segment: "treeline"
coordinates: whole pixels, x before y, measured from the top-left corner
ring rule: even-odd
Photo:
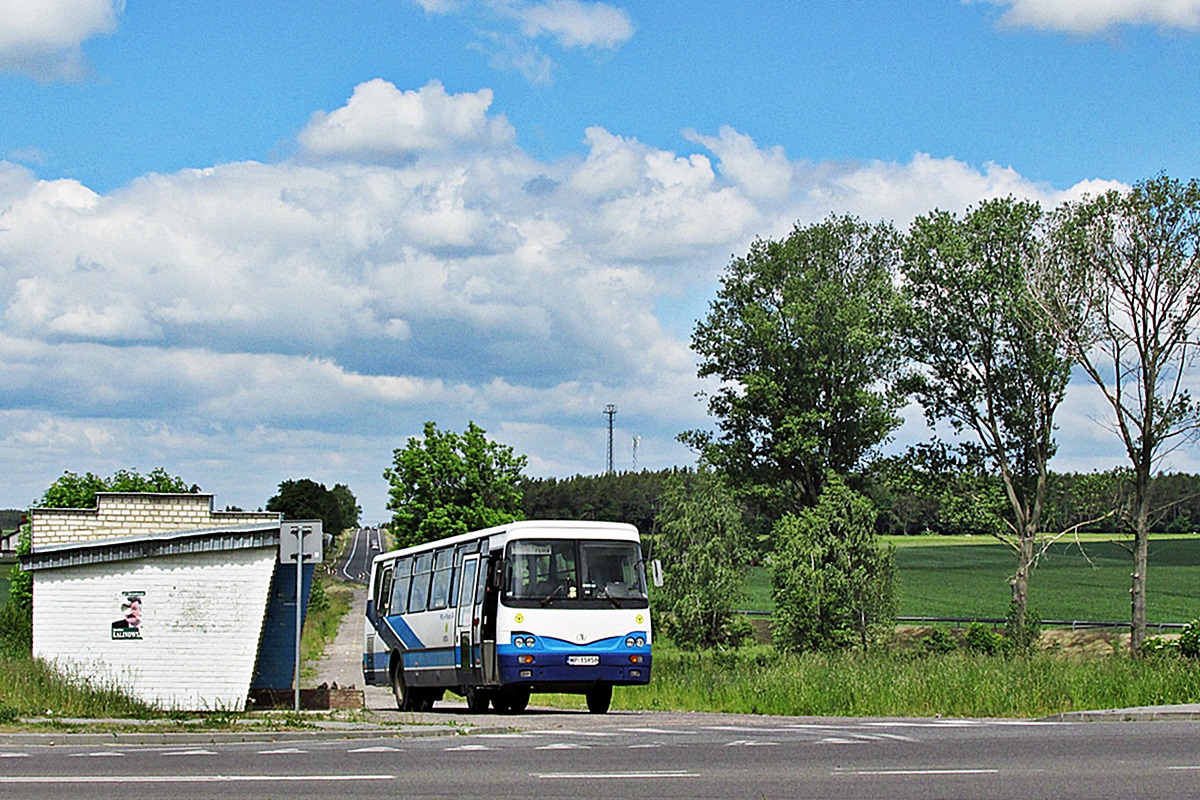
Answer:
[[[940,460],[931,456],[929,445],[920,445],[901,455],[877,460],[867,472],[852,477],[851,483],[875,503],[877,533],[891,535],[991,535],[1003,525],[1004,498],[1002,480],[969,459],[942,452]],[[658,518],[667,481],[674,475],[695,472],[688,467],[663,470],[575,476],[568,478],[521,478],[522,510],[527,519],[605,520],[631,523],[651,537],[658,531]],[[1048,473],[1044,531],[1110,532],[1120,530],[1121,522],[1113,513],[1129,500],[1129,470],[1116,469],[1101,473]],[[1200,474],[1164,473],[1155,477],[1153,487],[1158,513],[1152,517],[1150,528],[1155,533],[1200,533]],[[752,530],[758,514],[746,507],[745,517]],[[760,551],[769,549],[765,531],[757,538]]]

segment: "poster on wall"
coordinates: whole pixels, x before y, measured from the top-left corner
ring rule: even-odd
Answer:
[[[111,624],[111,635],[114,640],[118,639],[125,640],[142,638],[142,621],[144,592],[140,591],[121,592],[120,612],[123,616]]]

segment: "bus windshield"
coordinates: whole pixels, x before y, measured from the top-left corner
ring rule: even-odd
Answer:
[[[646,608],[648,603],[640,546],[630,541],[547,539],[528,539],[508,542],[505,555],[505,582],[502,594],[503,604],[512,607],[599,608]]]

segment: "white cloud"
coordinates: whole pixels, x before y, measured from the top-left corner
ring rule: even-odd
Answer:
[[[438,83],[407,93],[379,80],[360,85],[345,106],[320,116],[301,134],[305,148],[298,158],[273,164],[243,162],[148,176],[105,195],[73,180],[40,181],[28,169],[0,162],[0,459],[23,462],[0,503],[27,503],[65,468],[111,473],[115,468],[161,466],[218,493],[218,503],[260,506],[280,479],[306,476],[350,484],[374,516],[382,515],[386,488],[379,476],[394,449],[429,419],[461,431],[470,419],[530,456],[536,475],[596,471],[604,466],[604,404],[619,403],[622,436],[641,435],[640,466],[656,469],[692,459],[672,437],[706,424],[683,320],[702,312],[731,254],[743,254],[755,236],[781,237],[796,223],[819,220],[834,211],[900,223],[936,207],[957,211],[990,196],[1014,194],[1050,203],[1110,184],[1089,182],[1062,191],[1025,180],[1016,170],[918,154],[907,162],[804,164],[725,127],[715,134],[687,133],[706,153],[671,152],[594,126],[580,156],[546,163],[522,153],[509,124],[490,112],[491,92],[448,94]],[[267,492],[222,498],[229,485]]]
[[[1200,0],[983,0],[1007,8],[1000,20],[1001,24],[1013,27],[1029,27],[1083,34],[1094,34],[1120,25],[1151,25],[1163,28],[1200,29]]]
[[[114,32],[117,26],[117,19],[124,9],[124,0],[0,0],[0,69],[24,73],[43,80],[76,79],[84,74],[82,43],[91,37]]]
[[[488,117],[487,112],[493,100],[491,90],[484,89],[474,93],[448,94],[440,82],[434,80],[418,91],[403,91],[380,78],[357,85],[346,105],[331,113],[317,112],[298,138],[308,154],[320,157],[334,157],[373,162],[388,162],[427,152],[442,152],[465,147],[489,147],[507,144],[514,139],[513,130],[503,117]]]
[[[522,20],[525,34],[533,38],[547,34],[553,37],[564,47],[586,47],[615,48],[631,38],[634,32],[633,25],[628,13],[623,10],[604,3],[586,3],[579,0],[547,0],[546,2],[518,8],[513,12]]]

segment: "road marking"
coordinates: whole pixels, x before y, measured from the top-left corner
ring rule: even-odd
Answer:
[[[317,775],[199,775],[153,776],[124,775],[116,776],[82,776],[64,775],[42,776],[0,776],[0,785],[31,784],[122,784],[193,783],[279,782],[373,781],[396,780],[396,775],[336,775],[321,774]]]
[[[655,742],[656,743],[641,744],[637,744],[629,745],[627,749],[648,749],[659,748],[665,746],[661,743]]]
[[[586,749],[591,749],[589,745],[570,743],[556,743],[537,747],[536,750],[563,750]]]
[[[29,757],[29,753],[17,752],[0,752],[0,758],[20,758]]]
[[[1200,765],[1182,765],[1178,766],[1170,766],[1166,769],[1170,770],[1174,770],[1189,771],[1200,770]]]
[[[404,752],[403,750],[396,748],[381,746],[377,746],[373,747],[367,747],[349,750],[348,753],[374,753],[397,752]]]
[[[259,755],[293,754],[302,754],[308,752],[303,750],[295,748],[283,748],[281,749],[259,751]]]
[[[832,774],[836,775],[863,776],[928,776],[951,775],[982,775],[999,774],[999,769],[983,768],[979,769],[923,769],[901,770],[835,770]]]
[[[165,752],[161,755],[168,756],[189,756],[212,755],[216,755],[215,751],[211,751],[202,749],[194,749],[196,750],[174,751]]]
[[[475,751],[488,751],[494,749],[483,745],[462,745],[460,746],[444,748],[443,752]]]
[[[669,771],[612,772],[602,773],[532,773],[532,776],[541,779],[586,780],[631,779],[698,778],[700,773],[679,770],[671,770]]]
[[[71,757],[124,757],[124,753],[107,751],[103,752],[77,753],[70,756]]]
[[[750,740],[734,740],[736,741],[727,742],[724,746],[743,746],[747,747],[770,746],[779,746],[779,742],[760,741]]]
[[[654,728],[624,728],[620,730],[625,733],[643,733],[667,735],[698,735],[698,731],[685,731]]]

